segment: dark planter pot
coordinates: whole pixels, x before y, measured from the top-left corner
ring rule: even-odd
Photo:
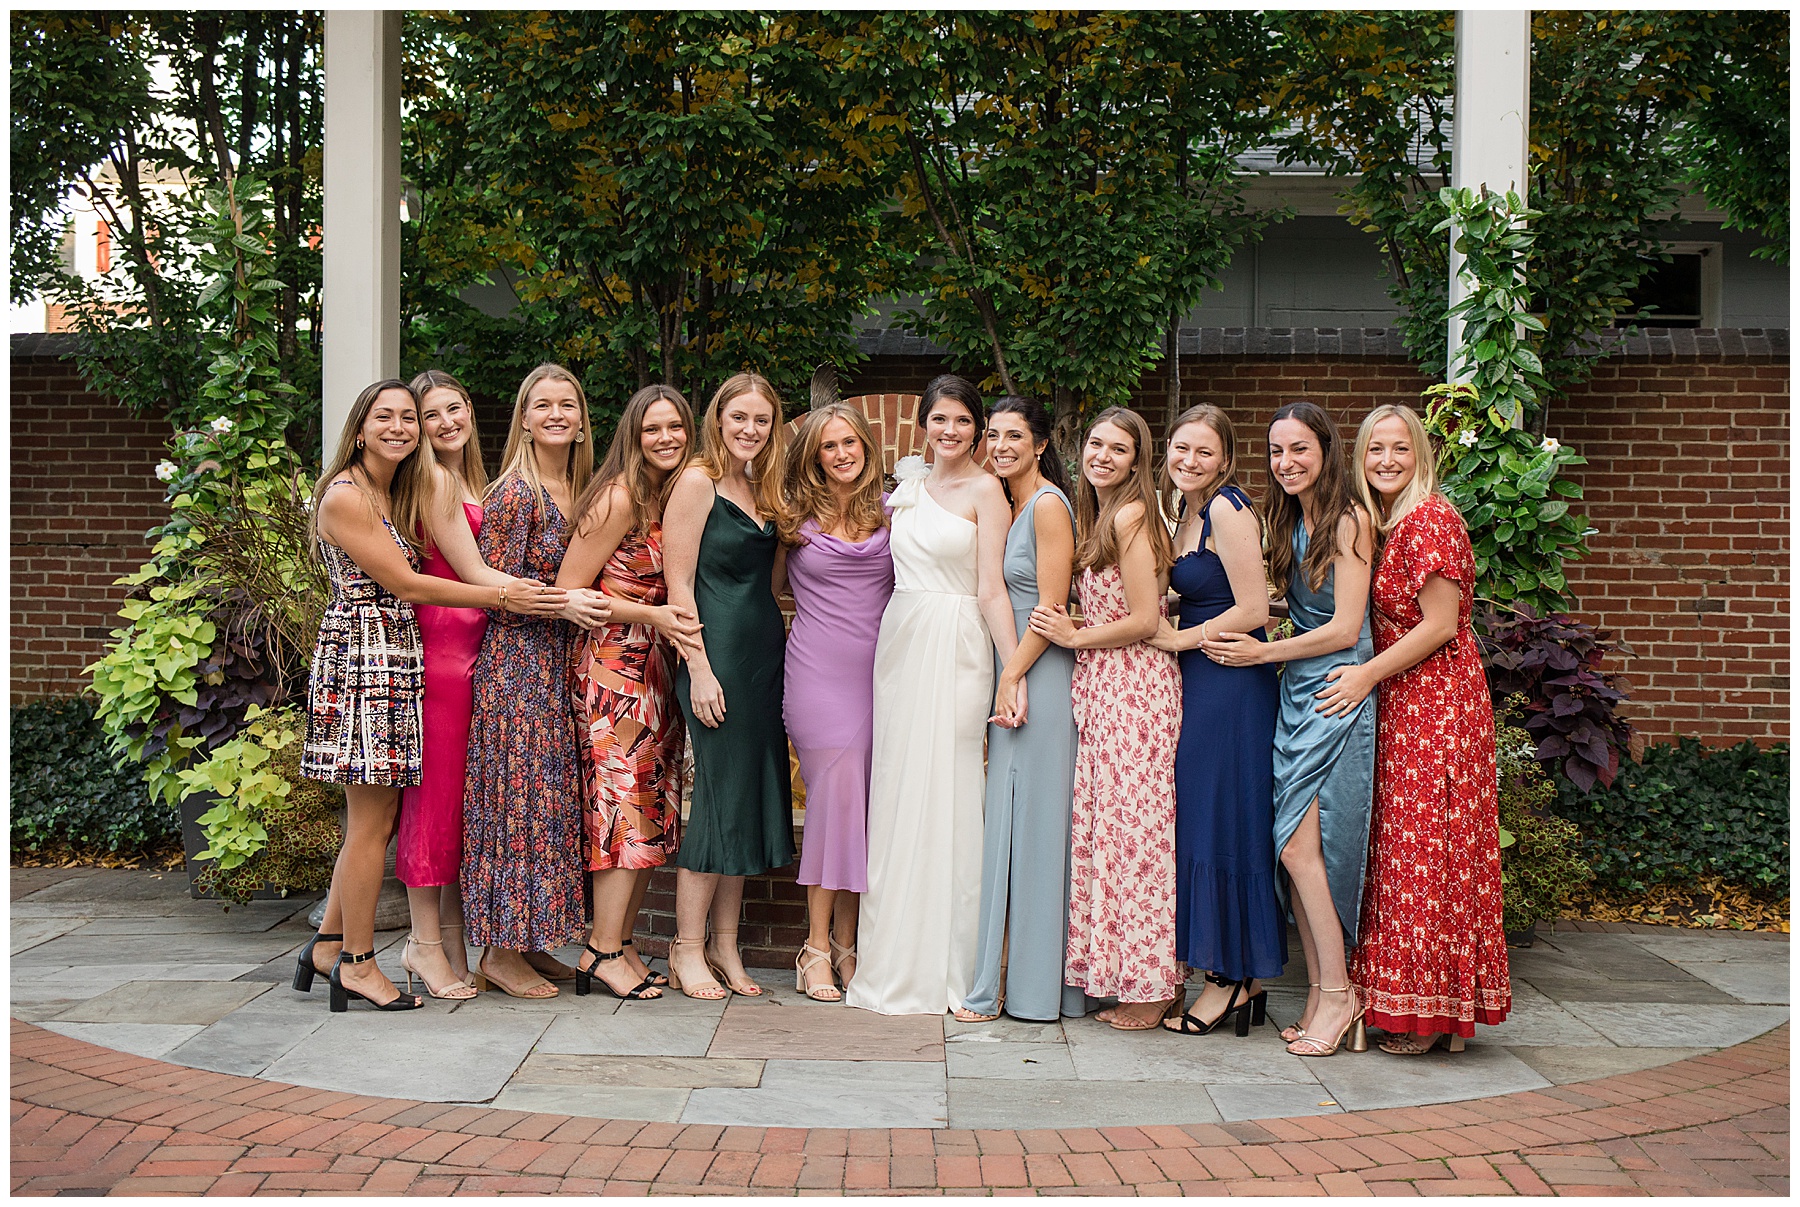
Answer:
[[[1514,948],[1528,948],[1533,946],[1535,941],[1535,924],[1533,926],[1505,933],[1506,946]]]
[[[198,883],[199,872],[206,866],[204,862],[197,861],[196,856],[207,848],[207,843],[197,819],[212,808],[219,798],[214,793],[201,792],[190,795],[179,803],[186,871],[190,882],[190,896],[195,899],[220,900],[215,893],[202,890]],[[253,900],[282,900],[283,894],[266,883],[251,896]]]

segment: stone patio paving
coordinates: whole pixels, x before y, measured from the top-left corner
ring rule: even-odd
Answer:
[[[1788,1019],[1787,938],[1711,932],[1558,933],[1513,954],[1515,1012],[1504,1026],[1480,1029],[1466,1053],[1408,1060],[1374,1052],[1312,1061],[1288,1055],[1267,1027],[1247,1039],[1118,1033],[1093,1019],[964,1026],[947,1017],[885,1018],[793,994],[791,974],[757,970],[769,993],[718,1003],[669,995],[656,1002],[620,1003],[606,995],[529,1002],[490,992],[464,1003],[433,1001],[413,1015],[328,1014],[322,984],[309,996],[288,988],[310,898],[231,908],[189,899],[183,875],[77,869],[12,870],[12,1016],[99,1046],[196,1068],[348,1093],[594,1118],[755,1127],[1030,1129],[1232,1122],[1455,1102],[1636,1072],[1745,1042]],[[1271,987],[1271,1018],[1290,1022],[1303,998],[1304,977],[1296,942],[1291,975]],[[385,970],[397,975],[400,930],[377,935]]]

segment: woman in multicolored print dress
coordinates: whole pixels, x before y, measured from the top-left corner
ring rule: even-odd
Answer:
[[[1463,519],[1436,487],[1434,452],[1418,415],[1406,406],[1387,405],[1372,410],[1359,428],[1353,461],[1359,497],[1379,522],[1380,548],[1372,586],[1374,659],[1333,672],[1320,706],[1328,715],[1353,708],[1379,685],[1371,859],[1362,909],[1361,941],[1349,958],[1350,978],[1365,994],[1366,1020],[1390,1033],[1378,1046],[1391,1054],[1422,1055],[1447,1038],[1450,1051],[1461,1050],[1477,1024],[1498,1025],[1511,1010],[1509,967],[1502,923],[1494,716],[1471,618],[1475,580],[1475,559]]]
[[[576,627],[591,628],[608,618],[607,598],[586,588],[568,588],[570,604],[557,618],[515,618],[492,614],[476,666],[464,809],[464,849],[461,878],[468,939],[487,947],[477,968],[478,985],[492,985],[515,997],[548,998],[558,992],[527,954],[553,951],[585,935],[581,795],[577,733],[568,684]],[[519,387],[500,474],[486,497],[480,544],[485,559],[497,569],[555,582],[566,547],[569,515],[591,476],[591,424],[582,386],[565,368],[547,363],[532,370]]]
[[[592,881],[594,917],[586,950],[577,960],[576,994],[587,995],[594,980],[616,997],[632,1000],[660,997],[667,979],[650,971],[636,952],[632,936],[651,870],[671,860],[680,842],[684,725],[673,693],[673,658],[700,630],[692,610],[667,603],[661,518],[671,488],[688,455],[694,420],[687,399],[666,385],[652,385],[639,390],[627,403],[603,463],[574,509],[578,520],[557,580],[565,586],[591,585],[611,599],[611,619],[579,642],[571,689],[578,729],[588,870]]]
[[[423,998],[399,991],[376,965],[373,939],[376,902],[402,789],[421,782],[423,655],[413,604],[499,608],[538,614],[561,606],[560,593],[516,578],[489,585],[466,584],[420,573],[418,535],[424,526],[433,456],[421,437],[416,396],[403,382],[386,379],[363,390],[351,409],[332,462],[317,483],[312,502],[314,535],[332,590],[312,658],[301,772],[308,778],[345,785],[348,817],[320,932],[299,952],[293,988],[309,992],[316,974],[330,973],[330,1010],[345,1011],[352,996],[386,1011],[423,1006]]]
[[[1077,489],[1077,588],[1084,616],[1078,628],[1061,604],[1036,606],[1030,630],[1078,654],[1072,689],[1078,737],[1071,836],[1071,870],[1066,981],[1092,997],[1116,997],[1119,1004],[1096,1015],[1118,1030],[1145,1031],[1183,1009],[1185,976],[1176,959],[1175,760],[1181,716],[1181,678],[1174,656],[1149,644],[1162,622],[1160,606],[1174,554],[1168,530],[1161,520],[1151,435],[1142,417],[1116,406],[1102,411],[1090,428],[1080,457],[1082,480]]]

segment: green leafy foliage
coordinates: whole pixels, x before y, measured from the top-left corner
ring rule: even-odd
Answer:
[[[153,795],[172,804],[179,791],[178,770],[194,752],[231,737],[250,704],[273,702],[280,677],[270,666],[247,668],[215,647],[222,623],[244,633],[244,595],[208,554],[206,535],[264,526],[262,515],[293,496],[304,471],[283,438],[301,393],[278,377],[277,315],[269,299],[282,287],[271,275],[274,257],[268,250],[273,233],[264,184],[242,176],[207,194],[207,220],[191,233],[214,280],[200,296],[220,317],[206,341],[208,374],[196,397],[176,413],[195,425],[177,435],[158,475],[169,483],[170,519],[152,533],[156,539],[150,563],[118,582],[136,589],[120,612],[127,625],[115,631],[113,647],[91,668],[102,723],[122,754],[141,760]],[[287,559],[298,583],[316,588],[317,574],[301,555]],[[230,713],[226,723],[216,723],[219,710]],[[201,690],[208,689],[207,708],[201,709]]]
[[[1656,884],[1690,884],[1710,874],[1728,883],[1785,896],[1789,885],[1789,758],[1786,744],[1762,750],[1749,740],[1730,748],[1710,748],[1689,737],[1675,743],[1650,745],[1640,763],[1624,763],[1611,786],[1586,793],[1563,779],[1549,808],[1581,827],[1584,853],[1603,883],[1636,893]]]
[[[11,838],[13,852],[36,852],[64,844],[97,854],[135,855],[152,852],[179,840],[179,817],[172,806],[149,796],[135,766],[119,764],[106,735],[95,719],[92,703],[80,698],[42,700],[13,708],[10,716]]]
[[[1631,310],[1630,293],[1659,258],[1673,227],[1664,222],[1685,182],[1704,172],[1705,133],[1684,141],[1675,135],[1685,122],[1722,137],[1732,147],[1726,165],[1746,215],[1757,212],[1742,169],[1776,162],[1787,171],[1785,65],[1779,76],[1764,63],[1774,31],[1739,14],[1710,11],[1533,11],[1528,205],[1538,213],[1524,281],[1545,328],[1534,344],[1550,394],[1560,394],[1589,378],[1600,350],[1595,336]],[[1405,346],[1427,375],[1440,377],[1446,368],[1447,245],[1435,232],[1447,214],[1441,190],[1451,183],[1449,125],[1454,94],[1454,14],[1443,11],[1289,13],[1281,28],[1289,65],[1267,102],[1295,123],[1282,145],[1289,161],[1323,163],[1331,173],[1355,177],[1344,213],[1382,241],[1393,277],[1389,293],[1402,306]],[[1708,112],[1721,71],[1740,89],[1751,120],[1712,126]],[[1542,435],[1550,396],[1544,395],[1526,423]],[[1756,182],[1770,214],[1776,185]],[[1785,64],[1786,21],[1778,15],[1780,55]],[[1785,182],[1779,186],[1781,223],[1785,231]]]
[[[1574,823],[1546,812],[1557,791],[1537,757],[1535,742],[1513,723],[1513,714],[1505,707],[1497,711],[1496,744],[1499,786],[1498,818],[1501,835],[1503,928],[1508,934],[1527,930],[1538,922],[1558,916],[1563,900],[1593,879],[1593,872],[1580,854],[1581,834]]]
[[[284,891],[310,891],[328,886],[339,838],[335,812],[342,802],[341,790],[303,780],[298,771],[305,719],[296,707],[271,712],[252,708],[248,725],[236,738],[212,750],[206,760],[181,772],[184,796],[202,792],[217,796],[217,802],[197,819],[209,845],[196,858],[209,864],[199,883],[229,900],[243,901],[266,883]]]
[[[785,390],[797,390],[821,362],[847,368],[859,355],[844,335],[898,271],[889,241],[893,135],[850,122],[837,95],[837,62],[814,14],[582,12],[461,13],[423,24],[410,75],[409,156],[430,196],[414,247],[427,283],[413,301],[409,359],[456,364],[457,325],[428,317],[447,289],[480,276],[505,276],[525,306],[514,339],[581,372],[601,398],[656,380],[703,395],[731,373],[753,367]]]
[[[949,349],[953,364],[986,377],[985,386],[1051,398],[1064,424],[1104,405],[1124,402],[1145,371],[1163,359],[1169,329],[1218,279],[1236,249],[1255,237],[1270,216],[1247,211],[1234,156],[1260,143],[1277,118],[1257,102],[1274,65],[1264,18],[1252,12],[895,12],[840,19],[853,116],[901,134],[905,167],[899,201],[927,258],[923,307],[907,317],[914,329]]]
[[[1738,31],[1719,55],[1698,63],[1704,100],[1689,111],[1670,136],[1673,146],[1710,202],[1727,211],[1726,227],[1755,232],[1769,242],[1752,250],[1751,255],[1787,263],[1790,192],[1790,14],[1783,9],[1737,11],[1719,16],[1736,24]]]
[[[1476,560],[1478,597],[1508,608],[1529,608],[1544,614],[1562,610],[1567,603],[1564,563],[1586,555],[1587,520],[1570,507],[1583,496],[1579,484],[1558,475],[1565,467],[1586,464],[1585,459],[1552,438],[1540,438],[1509,424],[1468,384],[1432,386],[1426,390],[1425,428],[1439,440],[1439,484],[1467,523]]]
[[[199,296],[209,277],[186,234],[195,223],[203,188],[251,175],[268,182],[271,219],[265,250],[273,260],[271,306],[279,375],[316,398],[318,377],[321,93],[319,12],[167,11],[134,13],[13,13],[13,287],[65,304],[81,340],[77,362],[90,388],[144,414],[178,414],[196,401],[208,368],[202,343],[216,318]],[[72,189],[96,210],[109,226],[114,268],[94,281],[63,273],[53,252],[65,230],[59,203]],[[305,407],[301,437],[316,442],[315,408]]]
[[[1453,246],[1463,257],[1458,273],[1466,284],[1465,296],[1450,309],[1449,317],[1463,322],[1460,350],[1451,376],[1474,387],[1496,426],[1519,426],[1535,408],[1541,393],[1547,390],[1542,362],[1525,332],[1545,332],[1545,324],[1528,313],[1530,294],[1526,284],[1526,271],[1535,237],[1526,224],[1542,215],[1525,207],[1517,192],[1493,195],[1484,188],[1478,192],[1470,189],[1444,189],[1439,196],[1447,214],[1433,232],[1454,231]]]

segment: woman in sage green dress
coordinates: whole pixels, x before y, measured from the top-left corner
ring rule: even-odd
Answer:
[[[700,459],[682,472],[664,514],[664,564],[670,604],[696,612],[703,631],[675,676],[675,694],[685,715],[694,761],[694,783],[689,813],[677,858],[677,936],[669,956],[671,985],[691,997],[717,1001],[728,991],[755,997],[763,992],[744,970],[736,944],[744,879],[793,862],[790,772],[782,713],[785,633],[777,601],[786,560],[778,536],[784,437],[779,396],[764,378],[744,372],[721,385],[702,420]]]
[[[1264,643],[1244,633],[1223,633],[1199,646],[1209,657],[1232,667],[1283,661],[1273,764],[1275,845],[1308,965],[1309,996],[1300,1024],[1282,1033],[1295,1056],[1330,1057],[1352,1035],[1352,1050],[1363,1050],[1362,1005],[1348,979],[1346,950],[1357,942],[1373,795],[1376,725],[1373,695],[1348,711],[1328,715],[1318,701],[1338,668],[1368,662],[1374,653],[1367,612],[1374,546],[1372,518],[1350,493],[1344,444],[1331,417],[1314,403],[1297,401],[1277,409],[1267,435],[1272,486],[1266,499],[1271,579],[1284,590],[1295,632],[1291,638]]]
[[[1008,395],[996,403],[988,418],[988,463],[1006,486],[1014,517],[1005,542],[1003,570],[1019,643],[1010,661],[996,656],[997,695],[989,726],[979,933],[974,983],[955,1017],[964,1022],[993,1021],[1004,1011],[1015,1018],[1053,1022],[1061,1015],[1081,1017],[1086,1002],[1081,989],[1064,984],[1069,888],[1070,836],[1077,736],[1071,694],[1075,655],[1028,631],[1031,612],[1036,605],[1068,602],[1076,537],[1068,477],[1053,442],[1050,415],[1036,399]]]

